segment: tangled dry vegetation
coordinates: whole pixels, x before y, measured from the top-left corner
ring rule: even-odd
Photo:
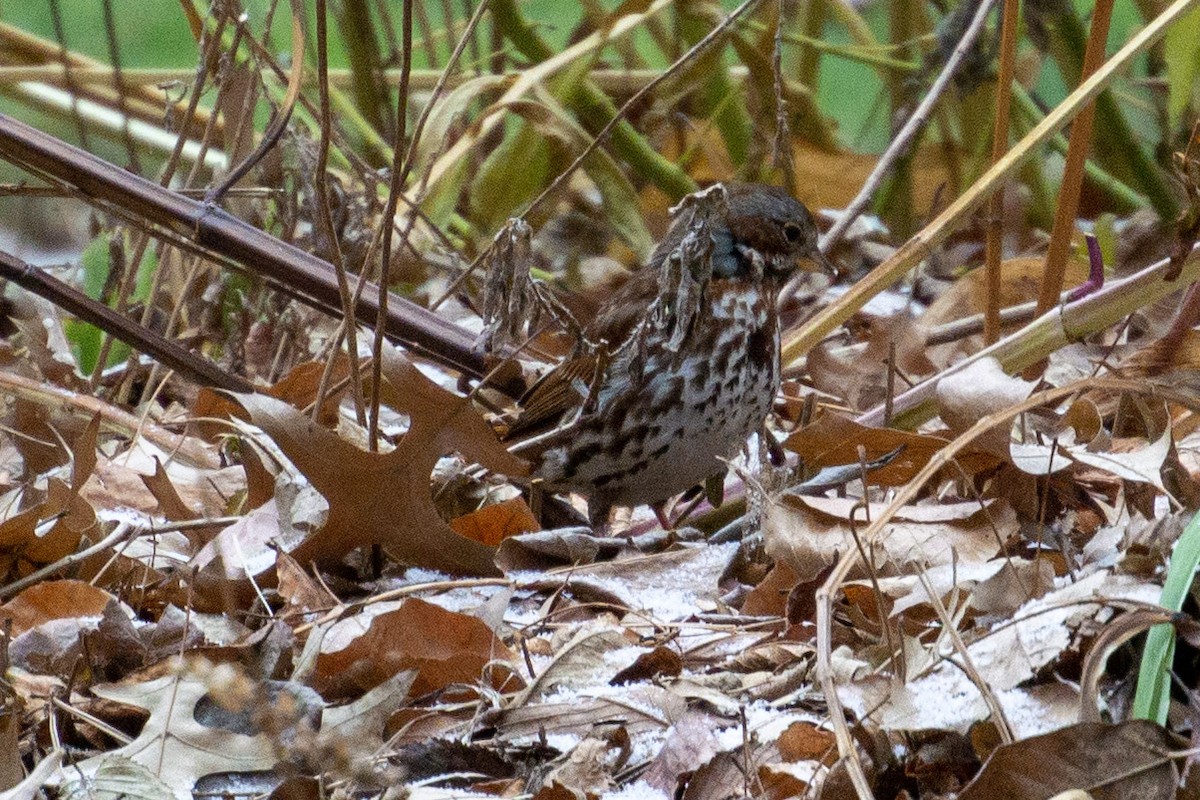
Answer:
[[[1200,553],[1200,337],[1197,333],[1200,213],[1200,13],[1194,0],[1119,5],[1107,54],[1112,5],[1021,3],[811,2],[556,4],[402,2],[222,3],[172,6],[170,20],[197,60],[176,71],[120,62],[152,11],[51,5],[54,19],[0,25],[0,157],[4,158],[0,379],[0,797],[209,797],[851,798],[1194,797],[1198,715],[1193,576]],[[767,427],[779,449],[756,437],[725,480],[670,505],[668,530],[644,507],[597,531],[582,522],[580,499],[528,490],[528,468],[495,434],[534,375],[571,354],[582,323],[666,228],[669,206],[704,184],[733,179],[783,184],[815,210],[840,280],[806,275],[783,295],[785,383]]]

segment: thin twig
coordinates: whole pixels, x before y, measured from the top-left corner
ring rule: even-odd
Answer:
[[[859,193],[843,212],[831,228],[822,238],[820,250],[827,254],[835,247],[849,227],[866,208],[897,160],[908,153],[917,136],[923,129],[931,114],[932,110],[977,39],[994,0],[981,0],[975,15],[960,41],[926,95],[877,163]]]
[[[407,152],[403,146],[407,130],[407,109],[411,63],[413,11],[413,0],[403,0],[401,25],[402,53],[401,75],[398,88],[398,106],[396,118],[396,134],[388,195],[383,215],[384,224],[380,260],[380,273],[379,320],[386,319],[393,233],[394,227],[393,221],[403,187],[403,180],[408,168]],[[378,447],[379,408],[382,374],[384,327],[376,323],[373,353],[371,398],[368,428],[368,447],[373,453]]]
[[[1020,9],[1019,0],[1004,0],[1002,19],[1000,63],[995,96],[996,115],[993,130],[992,164],[999,162],[1008,148],[1009,121],[1017,39],[1017,25]],[[985,253],[986,294],[984,336],[985,344],[991,344],[998,340],[1000,333],[1000,305],[1004,194],[1004,184],[992,194],[986,234]]]
[[[1094,101],[1085,105],[1072,123],[1063,177],[1058,195],[1059,200],[1042,278],[1037,309],[1040,315],[1056,304],[1064,281],[1067,260],[1075,227],[1085,165],[1090,147],[1096,105]],[[1080,78],[1081,83],[1091,77],[1103,62],[1113,4],[1112,0],[1100,0],[1096,3]]]
[[[316,43],[320,117],[320,135],[314,175],[314,191],[317,202],[316,220],[326,244],[327,254],[336,274],[338,290],[342,300],[343,322],[339,329],[346,342],[350,365],[351,392],[358,424],[363,427],[366,420],[361,378],[358,368],[358,344],[355,305],[351,298],[350,287],[339,239],[334,226],[330,205],[327,178],[328,157],[332,139],[328,75],[327,9],[325,0],[316,0]],[[335,359],[338,351],[335,347],[329,354],[330,364]]]

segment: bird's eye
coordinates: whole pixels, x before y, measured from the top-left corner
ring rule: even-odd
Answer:
[[[801,240],[803,232],[800,226],[797,223],[789,222],[784,225],[783,230],[784,235],[789,243],[795,243]]]

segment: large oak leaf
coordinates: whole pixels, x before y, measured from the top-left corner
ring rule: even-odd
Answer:
[[[342,439],[284,402],[260,395],[236,395],[257,426],[267,433],[329,503],[328,524],[299,544],[291,554],[300,563],[335,560],[354,547],[371,544],[384,545],[395,557],[414,565],[461,574],[499,574],[493,560],[494,549],[456,534],[437,512],[431,497],[431,474],[439,458],[455,451],[468,460],[509,476],[527,475],[528,465],[506,451],[484,419],[474,410],[469,399],[445,390],[423,375],[409,360],[391,347],[384,350],[381,401],[410,417],[410,428],[390,453],[367,452]]]

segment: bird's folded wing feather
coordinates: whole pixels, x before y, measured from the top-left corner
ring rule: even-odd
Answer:
[[[506,441],[528,438],[549,430],[566,418],[586,401],[588,389],[596,383],[596,370],[602,367],[599,356],[593,353],[569,359],[547,373],[533,385],[518,402],[519,415],[503,436]],[[634,273],[601,308],[594,319],[585,328],[584,335],[590,344],[601,346],[610,353],[619,349],[632,334],[658,293],[658,270],[652,265]]]
[[[592,383],[597,365],[597,358],[593,355],[585,355],[564,362],[540,378],[519,401],[520,411],[516,419],[504,434],[503,439],[507,441],[534,436],[551,428],[585,401],[587,388]]]

